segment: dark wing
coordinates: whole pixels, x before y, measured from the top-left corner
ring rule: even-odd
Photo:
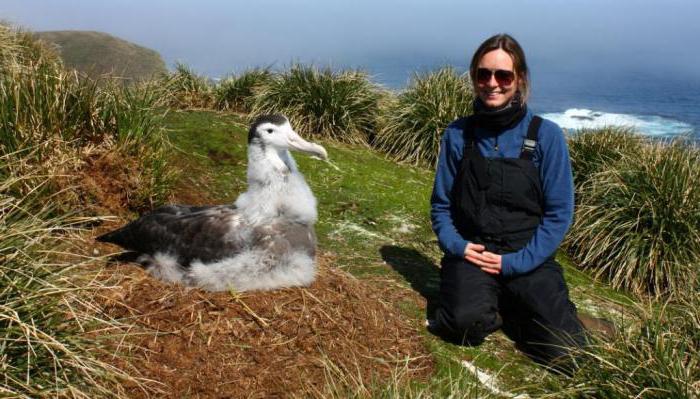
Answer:
[[[223,205],[205,206],[201,206],[179,205],[172,204],[170,205],[165,205],[155,209],[149,214],[163,214],[184,215],[201,212],[207,210],[226,209],[224,208],[232,209],[236,209],[235,205]]]
[[[188,207],[173,205],[159,208],[117,230],[96,238],[100,241],[113,243],[129,250],[144,254],[166,253],[176,256],[180,265],[187,266],[193,259],[198,259],[204,262],[209,262],[218,260],[241,251],[245,245],[237,234],[233,234],[240,222],[240,218],[236,209],[230,206]]]

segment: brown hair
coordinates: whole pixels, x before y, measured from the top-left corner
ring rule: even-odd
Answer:
[[[479,62],[484,55],[489,52],[494,50],[501,49],[508,53],[513,61],[514,71],[518,77],[519,83],[519,89],[523,103],[526,103],[530,90],[530,84],[529,73],[524,52],[519,43],[511,36],[507,34],[498,34],[489,38],[482,43],[473,55],[470,66],[470,76],[473,84],[475,85],[476,79],[476,73]]]

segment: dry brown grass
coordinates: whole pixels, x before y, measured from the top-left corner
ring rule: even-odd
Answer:
[[[141,371],[143,377],[157,382],[152,387],[160,391],[156,397],[234,397],[323,396],[331,390],[345,389],[356,392],[370,389],[369,382],[390,380],[397,369],[405,369],[401,377],[419,381],[430,375],[433,367],[432,360],[421,339],[418,327],[393,305],[394,301],[406,294],[383,284],[358,280],[347,273],[331,267],[332,257],[321,256],[318,279],[310,287],[285,289],[271,292],[229,293],[211,293],[156,281],[137,266],[118,265],[105,269],[102,276],[113,279],[116,288],[104,291],[102,297],[103,312],[117,319],[131,321],[133,332],[127,340],[131,348],[141,347],[129,353],[131,366]],[[145,397],[147,392],[135,387],[128,392],[131,397]],[[120,355],[112,360],[125,367],[126,358]],[[336,387],[327,385],[328,378],[342,375],[344,379],[332,378]]]

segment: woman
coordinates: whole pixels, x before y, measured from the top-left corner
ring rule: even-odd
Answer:
[[[528,69],[523,51],[517,41],[507,34],[499,34],[488,39],[477,49],[471,61],[470,74],[477,97],[474,106],[474,114],[451,123],[442,137],[431,203],[432,224],[443,253],[439,306],[429,328],[449,340],[470,345],[479,345],[486,336],[500,328],[527,354],[536,361],[550,366],[565,358],[569,347],[584,345],[584,335],[573,304],[569,298],[561,267],[553,257],[571,222],[573,213],[573,182],[566,141],[562,130],[554,123],[534,116],[527,108],[529,89]]]

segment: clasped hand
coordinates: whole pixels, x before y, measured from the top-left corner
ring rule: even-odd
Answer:
[[[500,274],[501,270],[501,262],[502,256],[485,250],[485,246],[480,244],[468,243],[465,249],[465,259],[478,267],[483,271],[490,274]]]

